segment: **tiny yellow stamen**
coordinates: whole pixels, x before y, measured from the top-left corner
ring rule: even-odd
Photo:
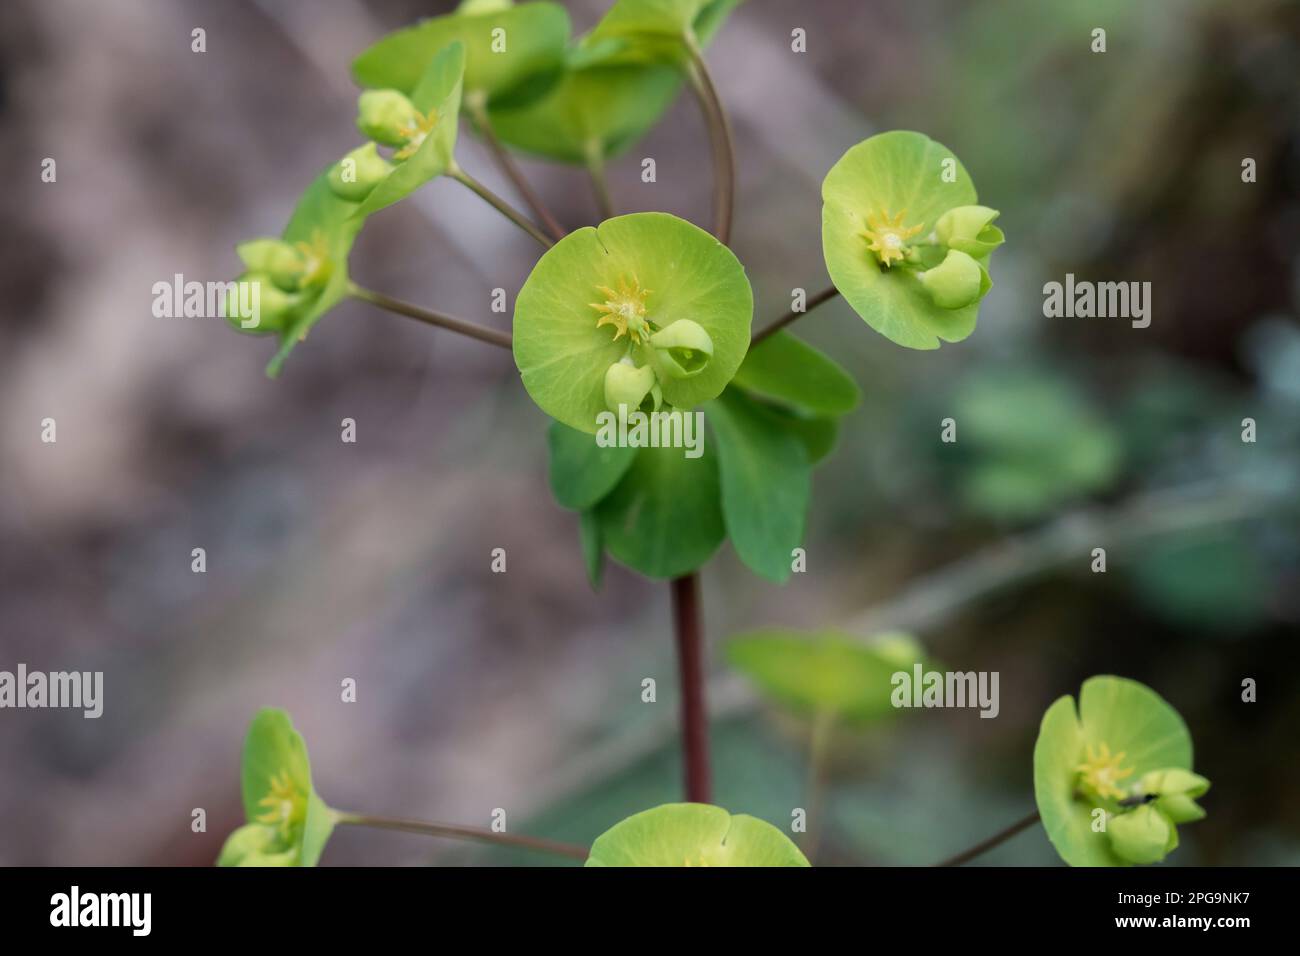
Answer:
[[[903,221],[907,210],[900,211],[897,216],[891,218],[887,209],[882,209],[867,216],[866,221],[867,229],[859,234],[869,242],[868,249],[875,254],[881,264],[888,267],[895,261],[900,261],[904,258],[907,248],[907,240],[922,231],[922,225],[904,226]]]
[[[299,241],[294,244],[302,259],[303,264],[299,283],[300,287],[310,286],[318,283],[328,276],[331,266],[329,255],[329,247],[324,234],[321,230],[315,229],[310,241]]]
[[[436,109],[431,108],[427,115],[416,111],[416,121],[414,125],[406,125],[399,127],[398,132],[406,141],[406,145],[395,153],[393,158],[400,161],[410,158],[421,146],[438,121]]]
[[[277,826],[285,840],[290,839],[292,827],[305,817],[305,798],[297,789],[286,770],[283,770],[270,778],[270,792],[259,801],[259,805],[268,809],[256,818],[258,822],[273,826]]]
[[[615,340],[626,334],[633,344],[640,344],[649,337],[648,323],[645,318],[646,310],[645,300],[652,290],[640,288],[637,278],[633,275],[630,282],[621,277],[617,291],[606,286],[598,286],[596,290],[607,298],[604,303],[590,303],[590,306],[603,314],[596,324],[597,329],[608,324],[615,328]]]
[[[1081,775],[1080,783],[1083,788],[1100,798],[1122,799],[1127,795],[1117,784],[1121,780],[1133,774],[1134,769],[1120,767],[1127,752],[1119,752],[1112,755],[1107,744],[1103,742],[1095,750],[1092,744],[1088,744],[1086,748],[1087,759],[1074,769]]]

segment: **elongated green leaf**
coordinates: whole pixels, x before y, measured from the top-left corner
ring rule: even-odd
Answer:
[[[732,382],[753,393],[789,404],[814,415],[842,415],[854,409],[860,400],[861,394],[856,382],[843,368],[823,353],[782,330],[751,348]]]
[[[751,816],[730,814],[722,808],[703,804],[668,804],[630,816],[605,832],[594,842],[586,865],[590,867],[681,867],[702,866],[721,867],[784,866],[809,867],[808,861],[789,838],[774,826]]]
[[[689,459],[680,448],[640,448],[634,463],[615,490],[595,508],[606,549],[616,560],[652,578],[671,578],[694,571],[710,558],[722,541],[725,533],[721,509],[716,456],[710,452],[706,441],[702,458]]]
[[[280,348],[267,367],[267,374],[272,377],[278,375],[284,361],[297,343],[303,339],[320,318],[346,296],[349,284],[348,257],[362,222],[353,217],[359,204],[340,199],[330,187],[328,168],[314,180],[301,197],[283,234],[285,240],[292,243],[302,243],[329,259],[329,275],[323,290],[308,298],[300,314],[291,321],[282,334]]]
[[[612,491],[632,464],[636,456],[635,448],[615,446],[602,447],[598,444],[596,436],[570,428],[558,422],[552,422],[548,432],[550,486],[557,501],[562,507],[581,511],[591,508]]]
[[[777,426],[739,392],[730,389],[705,408],[717,439],[723,510],[727,531],[740,558],[755,572],[775,582],[784,582],[791,575],[792,551],[802,543],[811,482],[811,471],[805,446],[798,436]]]

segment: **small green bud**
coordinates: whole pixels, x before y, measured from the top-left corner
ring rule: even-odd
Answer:
[[[412,129],[417,125],[418,113],[411,101],[399,91],[389,89],[364,91],[358,99],[357,128],[368,138],[378,143],[389,146],[401,146],[405,144]]]
[[[943,262],[931,269],[918,273],[917,277],[937,306],[946,309],[959,309],[970,305],[982,298],[993,285],[984,267],[967,253],[953,249],[948,252]]]
[[[661,371],[674,378],[688,378],[700,373],[707,365],[713,354],[713,342],[703,327],[690,319],[682,319],[674,322],[650,337],[649,343],[657,352],[657,363]]]
[[[220,853],[217,863],[220,867],[277,866],[293,866],[295,861],[294,850],[277,850],[278,842],[276,830],[272,827],[259,823],[250,823],[238,828],[229,836]]]
[[[650,366],[635,367],[629,362],[621,361],[610,366],[605,376],[604,391],[606,407],[618,413],[620,406],[627,406],[628,410],[656,411],[662,401],[662,394],[659,390],[654,370]]]
[[[1169,768],[1148,772],[1138,782],[1134,791],[1145,795],[1154,794],[1158,796],[1153,805],[1174,824],[1189,823],[1205,818],[1207,812],[1194,801],[1208,791],[1211,783],[1208,779],[1192,772],[1178,768]]]
[[[247,272],[235,281],[235,289],[225,297],[223,310],[224,316],[236,330],[253,334],[265,334],[283,330],[288,324],[294,310],[301,300],[301,296],[285,292],[274,283],[268,274],[256,272]]]
[[[249,271],[266,274],[281,289],[287,292],[297,291],[302,280],[305,263],[301,252],[291,244],[278,238],[258,238],[236,245],[236,253]]]
[[[339,198],[360,203],[395,167],[378,154],[376,144],[371,142],[351,151],[332,168],[328,177],[329,186]]]
[[[1113,816],[1106,825],[1113,851],[1124,860],[1138,864],[1157,863],[1177,846],[1178,840],[1175,826],[1149,803],[1130,811]]]
[[[937,222],[935,228],[936,236],[941,244],[966,253],[978,259],[988,255],[1006,240],[1001,230],[991,223],[1001,214],[997,210],[977,205],[955,207],[942,215]]]

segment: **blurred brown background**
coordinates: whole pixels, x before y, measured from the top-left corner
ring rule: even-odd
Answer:
[[[279,232],[302,186],[357,141],[348,60],[384,32],[449,6],[414,0],[12,0],[0,6],[0,147],[8,174],[0,198],[0,668],[103,670],[107,702],[99,721],[66,711],[0,711],[0,864],[208,864],[240,817],[237,756],[247,722],[259,705],[287,707],[309,743],[318,790],[336,808],[483,824],[501,806],[514,828],[580,841],[679,792],[667,587],[613,568],[599,595],[585,585],[574,518],[553,503],[545,482],[545,418],[526,398],[507,354],[350,303],[325,318],[274,382],[262,375],[271,347],[210,319],[155,319],[153,282],[233,277],[235,241]],[[866,396],[817,479],[807,542],[810,570],[779,589],[752,577],[726,548],[703,573],[714,666],[716,802],[785,825],[803,787],[802,729],[760,707],[717,652],[726,635],[757,625],[907,627],[952,668],[1001,671],[1001,717],[926,711],[839,743],[822,862],[928,863],[973,843],[1032,808],[1031,751],[1041,711],[1095,672],[1143,679],[1181,710],[1197,744],[1197,769],[1214,780],[1207,821],[1186,828],[1172,863],[1300,863],[1297,450],[1300,446],[1300,6],[1276,0],[889,2],[748,0],[707,54],[739,140],[740,181],[734,246],[754,282],[759,326],[788,309],[790,288],[827,286],[820,250],[820,178],[846,148],[876,130],[918,128],[960,155],[1008,235],[974,337],[931,354],[897,349],[837,302],[802,320],[797,330],[852,369]],[[352,275],[370,287],[491,324],[490,289],[518,290],[536,254],[526,239],[456,184],[439,180],[369,224],[353,255]],[[618,210],[663,209],[708,225],[708,145],[695,103],[682,96],[664,122],[610,172]],[[1041,287],[1064,276],[1153,282],[1153,323],[1042,317]],[[338,832],[324,863],[539,862],[535,858],[371,832]],[[527,160],[526,172],[571,228],[596,216],[583,172]],[[1038,829],[989,854],[990,863],[1050,863],[1057,859]],[[480,145],[466,134],[457,153],[465,168],[509,195]],[[956,448],[938,443],[938,420],[978,408],[980,424]],[[568,2],[577,31],[596,22],[602,3]],[[1108,574],[1088,574],[1088,552],[1108,548]],[[639,157],[657,158],[658,183],[639,182]],[[658,678],[659,703],[640,703],[644,676]],[[1244,677],[1260,681],[1258,704],[1239,702]],[[339,442],[341,418],[358,421],[358,443]],[[508,574],[489,573],[494,547],[507,549]],[[357,679],[358,703],[339,702],[342,678]],[[57,159],[58,183],[40,182],[41,158]],[[808,53],[790,53],[792,28],[807,30]],[[1258,183],[1241,183],[1242,158],[1258,160]],[[207,29],[207,53],[190,52],[190,30]],[[193,547],[207,549],[207,574],[190,572]],[[1108,52],[1089,52],[1095,26],[1107,28]],[[39,441],[43,418],[57,419],[58,443]],[[207,809],[208,833],[190,833],[194,807]],[[1239,440],[1245,416],[1258,420],[1258,443]],[[1041,436],[1031,448],[1010,448],[1023,427]]]

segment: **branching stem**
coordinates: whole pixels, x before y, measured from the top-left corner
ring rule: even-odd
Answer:
[[[686,75],[700,104],[709,131],[714,169],[714,234],[724,244],[729,244],[732,226],[736,175],[734,143],[728,119],[700,49],[692,38],[686,45],[690,60]]]
[[[479,842],[505,846],[512,846],[586,861],[589,852],[587,848],[577,845],[554,841],[548,839],[493,831],[489,829],[455,824],[437,823],[350,813],[339,813],[336,818],[337,824],[358,826],[414,833],[435,837]]]
[[[459,333],[483,342],[507,349],[512,349],[512,335],[508,332],[494,329],[417,306],[349,282],[348,294],[352,297],[378,307],[416,320],[431,325]]]
[[[770,324],[760,331],[751,339],[750,349],[798,319],[813,309],[839,295],[838,289],[833,286],[807,299],[803,310],[799,311],[792,310]]]
[[[534,224],[508,203],[462,169],[457,165],[453,164],[446,174],[473,191],[543,246],[549,248],[553,245],[552,241]]]
[[[961,865],[979,856],[1039,822],[1039,814],[1036,810],[1031,814],[966,850],[935,865],[937,867],[952,867]]]
[[[688,802],[711,803],[711,777],[708,730],[708,716],[705,698],[704,651],[698,573],[693,572],[672,580],[671,585],[673,619],[679,667],[679,681],[681,697],[681,722],[685,783],[685,798]]]
[[[507,176],[535,215],[557,241],[565,236],[565,231],[536,191],[527,180],[517,163],[497,137],[492,127],[489,114],[481,98],[466,97],[465,103],[471,118],[480,135],[489,148],[502,172]]]

